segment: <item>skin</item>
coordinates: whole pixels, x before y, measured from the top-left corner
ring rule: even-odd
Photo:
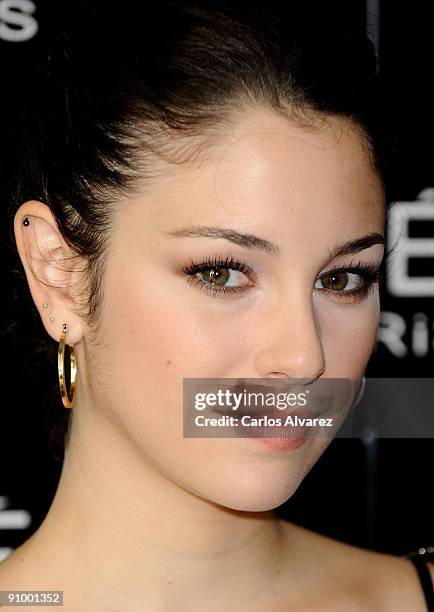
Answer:
[[[65,274],[49,263],[69,254],[48,207],[37,200],[23,203],[15,217],[15,237],[30,289],[48,334],[58,343],[63,322],[69,322],[68,343],[74,345],[78,372],[71,433],[59,486],[48,514],[39,529],[0,565],[0,588],[63,589],[66,610],[200,611],[207,600],[207,611],[324,610],[367,610],[366,584],[372,584],[368,599],[374,610],[425,609],[417,578],[408,562],[341,543],[277,519],[272,510],[290,497],[331,441],[317,436],[297,450],[271,450],[252,439],[182,438],[182,378],[361,378],[374,347],[379,319],[378,287],[362,298],[346,303],[316,287],[318,278],[333,267],[362,262],[380,266],[384,248],[378,243],[358,253],[331,260],[328,253],[344,243],[374,232],[384,234],[385,211],[382,184],[365,153],[359,135],[343,119],[329,118],[321,130],[305,130],[265,109],[247,111],[237,119],[234,129],[205,163],[171,167],[149,190],[120,204],[107,262],[100,342],[93,345],[85,321],[76,314],[69,290],[77,269]],[[182,268],[190,262],[228,254],[254,268],[255,282],[239,273],[235,282],[252,286],[241,294],[214,296],[188,282]],[[254,234],[279,245],[279,256],[238,246],[221,238],[175,238],[165,234],[193,224],[220,226]],[[34,271],[51,286],[34,277],[29,267],[30,257]],[[27,215],[31,226],[21,225]],[[383,578],[377,589],[379,570]],[[400,589],[395,602],[397,579]]]

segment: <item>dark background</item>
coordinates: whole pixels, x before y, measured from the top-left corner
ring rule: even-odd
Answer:
[[[32,305],[26,285],[16,269],[20,265],[12,244],[6,201],[2,198],[0,209],[2,297],[0,304],[0,371],[2,392],[0,405],[0,558],[30,536],[45,516],[55,491],[61,468],[47,446],[53,410],[63,410],[57,383],[56,344],[48,357],[43,344],[46,334]],[[353,544],[395,554],[402,554],[423,545],[434,545],[432,489],[433,477],[433,439],[374,439],[370,444],[362,440],[336,438],[295,493],[278,511],[282,516],[307,527]],[[385,84],[391,121],[398,138],[398,151],[389,187],[389,202],[410,202],[413,211],[421,204],[420,193],[434,186],[434,172],[431,148],[434,137],[432,73],[432,22],[428,2],[411,4],[391,2],[362,2],[329,3],[331,20],[337,16],[352,27],[367,30],[378,47],[379,73]],[[386,258],[385,280],[381,289],[382,317],[377,346],[366,372],[366,377],[431,377],[434,366],[434,291],[420,295],[410,287],[398,293],[387,276],[387,264],[393,253]],[[0,109],[1,114],[0,171],[2,186],[6,188],[14,169],[14,126],[19,119],[15,113],[15,95],[23,95],[23,66],[38,47],[44,19],[49,19],[49,5],[37,0],[27,3],[17,0],[13,10],[0,0],[0,54],[2,70]],[[423,198],[429,206],[421,225],[410,224],[412,238],[434,238],[434,192],[425,191]],[[402,272],[403,277],[433,277],[434,254],[427,249],[426,257],[410,261]],[[273,2],[277,9],[284,11],[286,3]],[[43,92],[27,92],[31,95],[43,95]]]

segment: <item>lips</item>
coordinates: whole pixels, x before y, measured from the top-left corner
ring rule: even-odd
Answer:
[[[306,425],[304,419],[313,418],[310,411],[304,410],[296,410],[279,417],[281,425],[277,425],[275,418],[266,416],[259,419],[255,416],[248,420],[248,423],[243,423],[240,419],[240,426],[236,434],[249,437],[269,438],[287,440],[299,440],[307,438],[312,432],[313,428]],[[296,425],[285,426],[284,423],[289,415]]]

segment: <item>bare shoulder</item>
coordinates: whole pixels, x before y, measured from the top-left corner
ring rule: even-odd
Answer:
[[[0,590],[40,590],[42,584],[45,584],[44,579],[44,561],[37,555],[29,557],[29,539],[15,549],[4,559],[0,563]]]
[[[0,590],[18,590],[22,588],[22,584],[21,579],[22,575],[21,568],[22,558],[19,549],[15,549],[11,554],[0,562]]]
[[[355,612],[359,610],[381,612],[426,612],[426,604],[420,581],[414,566],[408,559],[393,555],[365,549],[343,542],[291,523],[283,525],[289,552],[291,546],[300,552],[302,562],[309,568],[312,576],[318,576],[324,592],[338,588],[341,601],[349,601],[341,607]],[[429,563],[430,570],[434,582],[434,563]]]

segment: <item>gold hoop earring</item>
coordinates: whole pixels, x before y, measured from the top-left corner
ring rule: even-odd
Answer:
[[[70,369],[70,390],[72,395],[71,399],[69,398],[65,383],[64,368],[65,343],[65,339],[68,329],[67,322],[63,324],[63,329],[59,343],[58,350],[58,375],[62,401],[65,408],[72,408],[72,404],[75,392],[76,382],[76,363],[73,345],[65,344],[69,347]]]

